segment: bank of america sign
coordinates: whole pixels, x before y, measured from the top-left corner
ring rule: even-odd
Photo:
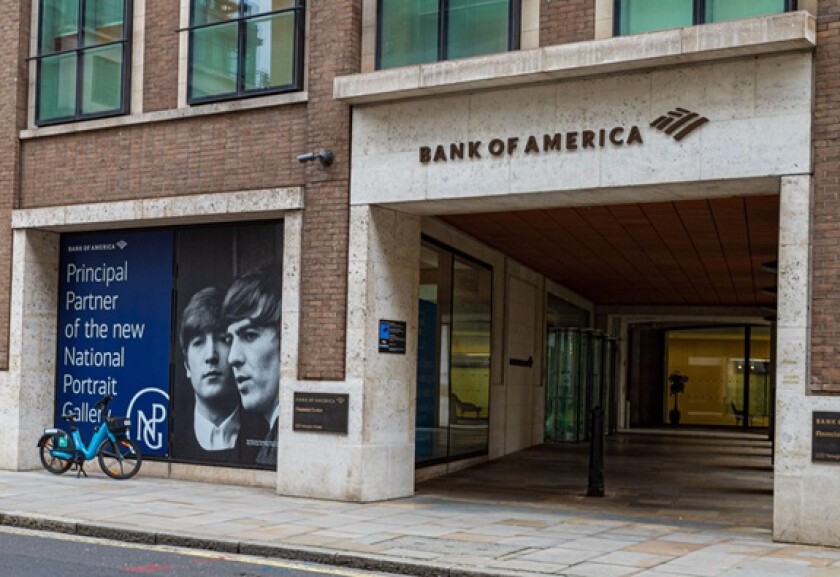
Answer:
[[[464,160],[474,160],[491,157],[511,156],[519,152],[528,155],[553,152],[644,145],[642,130],[636,125],[630,126],[615,126],[608,128],[587,128],[571,131],[521,137],[492,138],[486,141],[478,140],[423,146],[419,147],[419,162],[424,164]],[[660,116],[650,123],[651,127],[680,141],[706,123],[708,119],[695,112],[679,107]]]

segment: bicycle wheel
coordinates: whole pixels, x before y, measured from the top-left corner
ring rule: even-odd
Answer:
[[[51,473],[58,475],[62,474],[69,470],[73,464],[71,460],[62,459],[52,455],[51,452],[55,447],[55,437],[48,437],[39,448],[39,454],[42,465],[45,469]]]
[[[107,440],[101,445],[97,456],[100,467],[105,474],[114,479],[128,479],[134,476],[140,469],[142,462],[142,458],[139,447],[132,439],[122,438],[114,442]]]

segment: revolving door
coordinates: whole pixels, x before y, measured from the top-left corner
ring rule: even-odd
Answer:
[[[604,408],[608,430],[614,430],[615,414],[614,407],[616,364],[616,348],[614,339],[601,332],[585,329],[559,328],[548,330],[547,342],[545,424],[545,441],[556,443],[575,443],[589,440],[589,429],[590,413],[593,408],[600,406]]]

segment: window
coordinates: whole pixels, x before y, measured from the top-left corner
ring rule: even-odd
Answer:
[[[771,421],[773,397],[770,376],[772,372],[771,358],[772,340],[769,326],[703,327],[666,330],[666,375],[679,374],[688,377],[683,394],[674,395],[666,378],[660,386],[663,401],[662,422],[670,422],[672,410],[680,411],[675,417],[681,423],[691,425],[724,425],[746,427],[768,427]]]
[[[36,124],[43,125],[96,117],[127,113],[126,85],[128,81],[130,0],[41,0],[39,6],[39,34],[37,62]]]
[[[377,68],[382,69],[408,65],[508,51],[519,47],[519,0],[378,0]]]
[[[615,2],[615,35],[625,35],[698,24],[726,21],[785,12],[795,9],[796,0],[619,0]]]
[[[416,466],[424,466],[487,454],[489,438],[492,296],[492,271],[484,265],[437,244],[424,240],[421,246],[418,330],[415,454]]]
[[[192,0],[190,26],[190,55],[188,99],[191,103],[220,100],[301,89],[304,10],[302,0]]]

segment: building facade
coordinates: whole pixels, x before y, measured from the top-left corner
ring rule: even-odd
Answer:
[[[131,419],[148,459],[148,474],[273,486],[280,494],[368,502],[411,495],[418,479],[453,471],[541,443],[586,440],[588,408],[604,407],[610,431],[668,423],[673,409],[684,424],[768,428],[774,438],[774,538],[784,541],[840,546],[836,507],[826,506],[838,477],[830,428],[840,409],[833,323],[837,308],[835,86],[840,3],[829,0],[649,3],[636,0],[498,0],[483,2],[185,0],[155,3],[144,0],[37,0],[5,5],[1,129],[9,152],[0,166],[6,233],[0,241],[0,318],[8,336],[0,341],[0,466],[11,471],[36,468],[39,433],[67,412],[93,426],[95,400],[107,392]],[[667,374],[690,376],[683,398],[668,393]]]

